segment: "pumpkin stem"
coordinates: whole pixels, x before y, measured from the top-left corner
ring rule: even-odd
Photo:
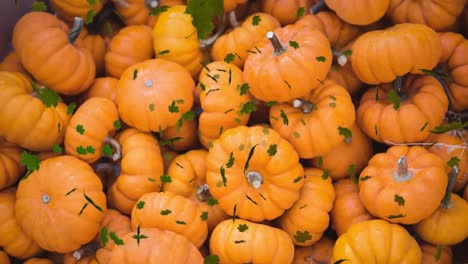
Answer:
[[[310,102],[307,101],[299,98],[293,100],[293,107],[296,108],[300,108],[304,114],[310,113],[315,107],[315,105]]]
[[[83,18],[79,17],[75,17],[74,19],[74,23],[72,27],[71,31],[68,36],[69,41],[70,43],[74,43],[80,34],[81,30],[83,26]]]
[[[128,2],[125,0],[112,0],[113,3],[122,7],[123,8],[128,8],[129,6]]]
[[[92,165],[93,169],[96,173],[100,174],[102,173],[111,175],[115,177],[118,177],[121,173],[121,168],[120,164],[101,162],[103,163],[96,163]]]
[[[447,209],[451,207],[452,206],[451,201],[451,195],[456,182],[457,176],[459,172],[459,170],[458,166],[453,166],[451,171],[448,176],[449,176],[449,182],[447,186],[445,194],[441,202],[441,207]]]
[[[228,18],[230,23],[232,27],[238,27],[240,24],[238,20],[237,19],[237,18],[235,10],[233,10],[228,13]]]
[[[159,6],[160,5],[160,1],[158,0],[145,0],[145,2],[146,6],[150,9],[153,9]]]
[[[114,151],[111,157],[112,161],[116,161],[120,159],[121,157],[121,147],[117,140],[114,139],[114,138],[107,136],[104,141],[104,143],[107,143],[111,145]]]
[[[78,261],[85,257],[95,254],[98,249],[100,248],[100,244],[98,242],[94,241],[90,242],[91,243],[86,244],[79,249],[74,251],[73,253],[73,257],[74,257],[76,261]]]
[[[205,184],[199,186],[197,189],[196,195],[199,201],[203,202],[207,200],[211,197],[212,197],[210,192],[208,184],[205,183]]]
[[[398,76],[395,80],[393,84],[394,88],[396,92],[400,98],[401,101],[406,100],[407,98],[406,94],[405,94],[401,91],[403,86],[404,77],[402,76]]]
[[[260,188],[263,182],[263,179],[260,173],[255,171],[249,171],[246,176],[249,183],[256,189]]]
[[[324,1],[325,0],[320,0],[319,2],[312,6],[309,10],[310,13],[314,15],[323,9],[326,5]]]
[[[393,179],[398,182],[404,182],[410,180],[412,177],[412,172],[408,170],[407,158],[404,156],[403,156],[398,159],[398,163],[397,172],[396,170],[393,174]]]
[[[343,67],[344,66],[345,66],[348,61],[348,59],[346,55],[345,55],[340,51],[334,48],[332,48],[333,55],[339,65]]]
[[[283,46],[275,34],[271,31],[269,31],[268,33],[267,31],[266,37],[268,38],[272,45],[274,49],[274,55],[277,56],[281,54],[286,51],[286,47]]]
[[[214,35],[207,39],[200,40],[200,47],[203,48],[204,48],[213,44],[217,39],[217,38],[223,34],[225,25],[225,17],[224,12],[221,17],[221,24]]]
[[[50,196],[47,194],[43,194],[42,198],[42,202],[45,204],[48,204],[50,201]]]

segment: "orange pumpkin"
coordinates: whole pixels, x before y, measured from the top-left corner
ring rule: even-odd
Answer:
[[[76,19],[70,34],[67,36],[69,29],[65,24],[52,14],[44,12],[29,12],[22,17],[15,25],[13,33],[13,46],[24,68],[39,82],[48,88],[60,93],[68,95],[74,95],[82,92],[89,88],[95,77],[96,69],[93,57],[90,51],[82,45],[82,41],[78,38],[79,32],[82,26],[82,20]]]
[[[437,79],[429,75],[420,76],[414,75],[407,78],[401,90],[396,89],[392,89],[391,85],[385,85],[368,89],[361,98],[359,106],[356,113],[357,122],[361,128],[368,136],[377,141],[388,144],[420,142],[429,137],[430,131],[436,126],[440,125],[444,118],[448,107],[448,99],[441,85]]]
[[[255,51],[255,45],[263,39],[266,33],[281,26],[276,18],[266,13],[255,13],[244,19],[241,25],[235,26],[232,30],[227,32],[216,39],[211,50],[211,55],[214,61],[222,61],[228,56],[228,61],[242,69],[245,62],[250,53]]]
[[[360,0],[351,2],[346,0],[324,0],[327,6],[332,10],[343,20],[348,23],[362,26],[371,24],[377,21],[383,17],[389,7],[390,0],[381,0],[377,1],[369,0]]]
[[[188,71],[181,66],[173,62],[161,59],[154,59],[133,65],[123,72],[117,87],[117,94],[116,101],[121,119],[127,124],[140,130],[145,132],[154,131],[163,131],[168,127],[176,126],[180,121],[183,122],[183,115],[191,109],[193,105],[193,92],[195,84]]]
[[[64,155],[42,161],[38,170],[33,172],[25,179],[19,183],[16,195],[16,218],[23,231],[28,235],[43,249],[63,253],[67,253],[77,249],[92,240],[98,231],[106,209],[106,197],[102,190],[102,184],[99,178],[88,164],[72,156]],[[50,217],[42,217],[46,214]]]
[[[441,66],[443,67],[448,74],[450,79],[447,82],[452,97],[450,98],[453,105],[454,110],[459,111],[463,111],[468,110],[468,61],[467,57],[468,51],[468,41],[461,35],[456,33],[448,32],[440,34],[440,39],[442,47],[442,55],[440,59]]]
[[[151,12],[153,9],[158,7],[180,5],[184,2],[180,0],[112,0],[113,3],[116,10],[120,15],[126,25],[147,25],[153,27],[156,21],[159,16],[151,14]]]
[[[270,109],[270,121],[272,128],[293,145],[301,158],[314,158],[329,153],[335,147],[345,141],[345,135],[342,130],[351,128],[355,121],[355,109],[350,95],[343,87],[338,85],[332,81],[326,80],[302,99],[296,99],[290,104],[287,103],[275,105]]]
[[[20,176],[25,172],[25,167],[21,163],[21,157],[22,149],[8,142],[1,138],[0,139],[0,191],[15,184]]]
[[[205,179],[206,175],[206,157],[208,153],[206,150],[192,150],[175,157],[169,167],[167,173],[171,178],[171,182],[164,184],[164,191],[171,192],[188,198],[195,202],[200,207],[203,212],[206,212],[206,219],[209,231],[213,230],[215,226],[228,217],[226,213],[217,205],[211,196],[209,189]]]
[[[468,185],[465,186],[464,194],[464,198],[467,202],[468,200]]]
[[[452,29],[455,24],[456,24],[458,16],[460,16],[463,10],[465,4],[465,0],[439,0],[435,1],[429,0],[416,1],[408,0],[391,0],[390,5],[387,11],[387,16],[393,24],[406,23],[413,23],[424,24],[432,28],[437,31],[446,31]]]
[[[424,243],[420,243],[420,247],[422,251],[422,263],[425,264],[452,264],[453,255],[451,247],[447,246],[437,246],[426,243],[422,242]]]
[[[283,25],[287,25],[296,22],[299,18],[297,15],[297,10],[301,8],[305,10],[309,10],[314,2],[318,2],[315,0],[263,0],[262,3],[262,8],[263,12],[270,14],[276,18],[277,18],[279,22]]]
[[[9,256],[2,250],[0,250],[0,263],[5,264],[10,264]]]
[[[39,246],[30,236],[25,233],[19,225],[15,215],[16,192],[16,188],[9,188],[0,192],[0,246],[11,256],[21,259],[26,259],[39,254],[43,251]]]
[[[184,236],[198,248],[202,246],[208,236],[207,218],[204,218],[202,209],[189,199],[171,192],[154,192],[142,195],[132,210],[131,219],[132,229],[136,231],[137,227],[148,228],[157,228],[163,230],[169,230]]]
[[[273,31],[269,31],[266,38],[256,44],[256,49],[248,57],[244,65],[244,81],[250,84],[250,92],[258,99],[264,101],[272,101],[285,102],[290,101],[298,97],[305,96],[319,85],[320,81],[325,79],[331,67],[332,61],[332,54],[329,42],[324,34],[318,30],[314,30],[308,27],[303,27],[291,25],[282,28],[278,28]]]
[[[116,106],[112,101],[106,98],[92,97],[79,107],[71,119],[69,125],[66,130],[64,144],[66,153],[72,155],[89,163],[93,163],[103,155],[112,156],[113,161],[121,157],[117,150],[114,154],[104,152],[104,146],[108,147],[118,145],[112,137],[116,129],[116,122],[120,124]]]
[[[432,29],[425,25],[405,23],[396,25],[392,27],[381,30],[375,30],[365,33],[357,38],[352,47],[352,53],[351,60],[353,69],[358,78],[365,83],[370,84],[377,84],[390,82],[394,80],[398,77],[409,73],[418,74],[422,74],[421,69],[432,70],[437,64],[441,55],[441,46],[439,38],[436,32]],[[349,3],[358,7],[355,2]],[[393,44],[398,42],[398,45]]]
[[[59,17],[65,20],[69,21],[73,21],[74,17],[78,17],[85,18],[90,14],[97,15],[103,7],[104,1],[100,0],[96,1],[80,0],[51,0],[52,8],[58,13]]]
[[[294,257],[294,245],[287,233],[282,230],[267,225],[255,223],[240,219],[226,220],[217,225],[210,237],[210,253],[219,257],[220,263],[267,263],[276,264],[291,263]]]
[[[332,255],[332,252],[335,241],[327,237],[322,237],[320,240],[310,246],[306,247],[300,246],[296,246],[295,249],[294,259],[292,264],[316,264],[329,263]]]
[[[281,228],[286,231],[293,241],[295,245],[304,246],[309,246],[320,240],[324,232],[328,228],[329,222],[329,212],[331,211],[335,197],[335,194],[332,183],[331,178],[323,178],[324,171],[314,168],[305,168],[304,173],[305,183],[301,190],[301,194],[299,198],[296,202],[286,213],[282,215],[279,221]]]
[[[55,263],[51,260],[46,258],[32,258],[27,260],[22,264],[53,264]]]
[[[84,27],[81,31],[79,38],[83,39],[82,40],[82,46],[88,49],[91,53],[93,57],[96,68],[96,73],[98,74],[104,71],[104,58],[107,51],[107,46],[102,36],[98,34],[91,34]]]
[[[249,83],[244,83],[242,72],[237,66],[221,61],[216,61],[209,64],[201,71],[196,93],[199,93],[200,102],[202,110],[199,119],[198,133],[201,144],[206,148],[210,148],[215,140],[219,138],[223,131],[242,125],[246,125],[250,116],[252,104],[250,100],[248,91],[249,87]]]
[[[129,128],[120,133],[117,138],[122,148],[122,157],[119,165],[116,165],[117,171],[120,172],[116,179],[109,188],[107,193],[110,206],[127,215],[131,213],[132,208],[140,197],[144,194],[156,191],[161,188],[161,180],[160,178],[163,174],[163,162],[159,146],[157,140],[150,135],[139,131],[133,128]]]
[[[342,129],[342,134],[345,134],[345,141],[341,143],[325,155],[317,157],[311,161],[312,165],[326,171],[328,176],[335,180],[347,177],[351,174],[359,174],[366,165],[373,154],[373,148],[371,139],[364,133],[362,131],[356,123],[349,129]]]
[[[163,263],[184,264],[188,263],[201,264],[203,263],[203,258],[199,250],[187,239],[183,236],[167,230],[161,230],[154,228],[138,228],[136,232],[132,232],[127,234],[121,238],[123,242],[123,246],[114,246],[108,264],[122,264],[145,263]],[[177,247],[178,252],[175,254],[174,247]]]
[[[161,136],[160,135],[161,140],[160,145],[162,142],[170,148],[176,151],[185,151],[196,148],[200,144],[197,136],[198,124],[197,120],[193,119],[194,120],[187,120],[183,122],[181,126],[175,126],[166,128],[163,132]]]
[[[379,153],[373,156],[369,162],[367,167],[361,172],[359,181],[360,199],[363,204],[372,215],[379,217],[393,223],[414,224],[430,216],[438,207],[447,187],[446,165],[438,156],[421,147],[417,146],[410,147],[406,146],[393,146],[384,153]]]
[[[101,78],[96,78],[91,86],[87,91],[85,95],[85,99],[88,99],[92,97],[103,97],[109,99],[113,102],[115,103],[116,100],[117,86],[119,80],[115,78],[111,77],[103,77]]]
[[[0,71],[19,72],[23,74],[27,75],[27,73],[23,66],[21,64],[20,60],[18,56],[15,52],[10,52],[3,60],[0,64]]]
[[[360,200],[358,184],[353,182],[351,179],[340,179],[334,183],[334,188],[336,197],[331,212],[331,223],[333,228],[337,234],[339,236],[345,233],[351,225],[356,223],[370,220],[375,218],[367,211]],[[360,179],[364,180],[365,178]]]
[[[104,59],[105,61],[105,69],[108,76],[116,78],[120,78],[125,70],[129,67],[136,64],[152,58],[154,54],[152,47],[153,45],[153,40],[150,27],[143,25],[132,25],[121,29],[115,37],[113,37]]]
[[[10,142],[33,151],[50,151],[55,144],[61,144],[70,118],[67,112],[67,106],[59,100],[60,98],[53,102],[49,101],[42,101],[39,95],[44,91],[42,88],[35,86],[36,91],[32,88],[31,82],[27,77],[19,73],[0,72],[0,135]]]
[[[239,216],[240,218],[256,222],[273,219],[279,217],[299,199],[301,189],[304,184],[304,171],[297,153],[292,146],[275,131],[269,128],[258,126],[249,127],[239,126],[223,132],[220,138],[214,142],[207,155],[207,170],[206,179],[211,195],[218,201],[219,205],[227,214]]]
[[[237,6],[246,2],[248,1],[246,0],[227,0],[223,2],[223,4],[224,12],[227,13],[233,11]]]
[[[158,59],[159,58],[174,62],[186,68],[192,76],[198,76],[200,71],[203,67],[201,63],[204,61],[204,56],[201,51],[196,28],[192,24],[192,16],[184,12],[186,11],[186,5],[176,5],[171,7],[166,11],[160,15],[153,28],[154,47],[154,51]]]
[[[379,263],[398,264],[421,264],[422,254],[420,247],[414,238],[400,225],[389,223],[381,219],[361,222],[352,225],[347,232],[340,236],[337,240],[334,246],[332,256],[330,263],[336,263],[347,262],[355,264],[375,264]]]

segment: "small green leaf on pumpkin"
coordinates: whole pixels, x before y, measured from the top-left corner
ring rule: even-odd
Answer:
[[[236,203],[233,208],[233,212],[232,217],[233,222],[235,222],[236,217],[237,219],[236,215],[237,207],[237,203]]]
[[[236,244],[244,243],[247,241],[243,240],[237,240],[233,242]]]
[[[388,98],[389,102],[393,104],[393,106],[394,110],[398,110],[400,106],[400,97],[394,89],[393,89],[388,92]]]
[[[326,61],[326,57],[322,56],[318,56],[317,58],[316,56],[316,60],[319,62],[325,62]]]
[[[451,159],[447,161],[447,165],[451,168],[457,166],[459,166],[460,160],[458,157],[454,156],[450,158]]]
[[[404,214],[400,214],[396,215],[391,215],[387,216],[388,219],[392,219],[401,218],[407,216]]]
[[[163,140],[160,140],[159,143],[160,146],[164,146],[175,143],[176,142],[180,141],[184,138],[180,137],[176,137],[167,139]]]
[[[156,179],[155,179],[151,177],[146,178],[151,182],[156,182]]]
[[[328,179],[329,175],[329,170],[324,170],[321,176],[322,179],[324,180]]]
[[[103,212],[104,212],[102,208],[95,203],[90,197],[85,194],[87,193],[83,193],[86,200],[94,206],[98,211]]]
[[[149,12],[149,16],[156,16],[167,11],[169,8],[169,6],[159,6],[153,9]]]
[[[137,229],[137,233],[131,237],[137,240],[137,244],[139,245],[140,244],[140,240],[142,239],[146,239],[147,237],[146,235],[142,235],[140,232],[140,225],[138,225]]]
[[[200,82],[199,84],[201,91],[205,91],[206,90],[206,86],[202,83]]]
[[[86,149],[87,153],[94,154],[95,154],[95,150],[93,146],[87,146]]]
[[[248,225],[246,224],[239,224],[237,228],[239,232],[246,232],[244,231],[248,230]]]
[[[250,196],[246,195],[246,198],[253,203],[253,204],[258,205],[256,201],[253,200]]]
[[[304,176],[300,176],[296,178],[292,181],[295,183],[297,183],[304,178],[302,177]]]
[[[170,50],[164,50],[162,51],[161,51],[157,54],[160,55],[169,54],[170,52]]]
[[[437,78],[438,77],[442,79],[449,79],[449,76],[446,74],[439,72],[431,70],[423,69],[419,69],[422,73],[426,74],[431,75]]]
[[[87,201],[80,210],[78,214],[78,216],[82,215],[82,214],[89,204]]]
[[[227,184],[227,179],[225,175],[225,170],[224,166],[221,166],[220,168],[220,172],[222,180],[223,186],[225,186],[226,188]]]
[[[277,145],[275,144],[271,144],[268,149],[267,152],[269,156],[274,156],[277,152]]]
[[[73,188],[73,189],[66,193],[65,196],[69,196],[69,195],[77,190],[77,188]]]
[[[232,71],[230,67],[229,70],[229,76],[228,83],[230,86],[231,83]]]
[[[78,124],[75,129],[77,130],[75,131],[82,135],[85,133],[85,128],[82,126],[84,125]]]
[[[176,220],[176,224],[186,225],[186,222],[181,220]]]
[[[296,13],[296,18],[299,18],[303,16],[305,12],[305,8],[303,7],[299,7]]]
[[[218,88],[215,88],[211,89],[206,92],[206,96],[207,96],[211,93],[213,92],[220,91],[220,89]]]
[[[299,44],[295,41],[289,41],[289,45],[293,48],[295,49],[299,48]]]
[[[257,110],[256,106],[253,102],[249,101],[248,102],[242,103],[239,112],[241,114],[250,114],[255,111]]]
[[[244,166],[244,174],[248,169],[250,161],[254,154],[255,150],[255,148],[259,145],[257,144],[255,145],[250,149],[248,157]]]
[[[288,126],[289,122],[288,118],[286,114],[283,110],[282,108],[280,111],[280,116],[282,119],[284,125]]]
[[[284,80],[285,84],[287,85],[289,89],[293,89],[292,88],[288,81]]]
[[[221,135],[223,132],[224,127],[222,125],[219,130],[218,136],[222,136]]]
[[[248,92],[250,88],[249,84],[247,83],[243,83],[245,84],[239,85],[237,87],[240,92],[241,97],[242,95],[246,95]]]
[[[431,130],[430,132],[434,134],[441,134],[454,130],[458,129],[467,128],[468,126],[468,122],[463,123],[456,121],[458,122],[454,122],[447,125],[438,126]]]
[[[421,132],[426,128],[429,123],[427,122],[425,123],[424,124],[421,128],[420,130]]]
[[[228,162],[226,164],[226,168],[231,168],[233,166],[235,159],[233,155],[233,152],[231,152],[230,155]]]
[[[265,127],[262,129],[263,134],[268,135],[270,131],[271,130]]]
[[[211,197],[210,196],[207,200],[207,202],[208,206],[209,206],[211,207],[216,205],[217,203],[218,205],[218,201],[215,199]]]
[[[134,69],[133,74],[133,80],[136,80],[138,76],[138,69]]]
[[[347,259],[340,259],[336,261],[332,264],[340,264],[346,261],[350,261]]]
[[[29,175],[35,171],[39,170],[40,166],[40,161],[37,155],[28,153],[29,152],[23,151],[21,155],[21,158],[20,163],[26,167],[27,171],[23,179],[29,178],[28,177]]]
[[[40,1],[34,1],[32,4],[32,11],[40,12],[47,11],[47,6],[44,2]]]
[[[67,110],[67,115],[71,115],[73,114],[75,110],[77,105],[76,104],[75,102],[72,102],[68,105]]]
[[[358,184],[358,180],[356,176],[356,171],[355,164],[350,164],[347,169],[347,171],[348,175],[354,184]]]
[[[346,50],[345,50],[341,53],[347,57],[351,56],[352,55],[352,51],[348,49]]]
[[[208,219],[208,212],[207,211],[203,211],[200,216],[200,219],[203,221],[207,221]]]
[[[81,155],[86,155],[87,153],[86,147],[85,149],[82,145],[81,145],[76,148],[76,152]]]
[[[160,214],[166,216],[164,215],[169,215],[172,211],[168,209],[164,210],[162,210],[161,209]]]
[[[367,175],[366,176],[360,177],[360,181],[365,181],[371,178],[371,176]]]
[[[348,128],[342,127],[341,126],[339,127],[338,128],[339,135],[342,135],[345,139],[346,141],[350,141],[352,137],[352,132]]]
[[[145,204],[145,202],[144,201],[140,201],[136,204],[136,208],[139,209],[143,209]]]
[[[216,255],[210,255],[204,258],[204,263],[202,264],[219,264],[219,260],[220,261],[218,256]]]
[[[171,113],[177,113],[179,112],[179,108],[176,104],[176,102],[174,99],[171,104],[168,107],[168,111]]]
[[[378,129],[376,123],[374,126],[374,130],[376,137],[378,134]]]
[[[87,0],[87,3],[91,6],[95,4],[96,2],[96,0]]]
[[[317,156],[316,164],[317,162],[317,167],[320,168],[323,166],[323,156],[319,156],[318,158]]]
[[[110,239],[116,244],[114,245],[122,246],[120,245],[124,245],[124,244],[123,240],[119,238],[115,232],[110,232],[109,235]]]
[[[296,131],[294,131],[293,135],[295,138],[299,138],[300,137],[300,133]]]
[[[442,249],[443,249],[441,245],[438,245],[436,250],[436,254],[434,256],[434,261],[437,262],[440,260],[442,253]]]
[[[104,146],[103,144],[102,151],[104,155],[109,157],[112,156],[113,152],[113,150],[111,146],[109,145],[111,144],[105,144]]]
[[[178,132],[182,126],[184,121],[193,121],[195,117],[195,113],[191,111],[188,111],[183,114],[182,115],[179,119],[176,126],[176,131]]]
[[[304,232],[297,230],[294,236],[295,241],[299,243],[305,243],[307,241],[312,239],[312,238],[311,234],[307,231],[304,231]]]
[[[103,227],[102,228],[100,234],[101,241],[102,245],[102,247],[105,247],[109,241],[108,232],[108,230],[106,226],[105,226]]]
[[[62,154],[63,151],[61,146],[57,144],[54,144],[53,148],[52,146],[52,151],[57,154]]]
[[[261,17],[257,15],[256,15],[252,17],[252,25],[256,26],[260,24],[259,23],[261,22]]]
[[[48,108],[52,106],[55,107],[57,106],[60,99],[59,95],[56,92],[46,88],[47,87],[43,87],[41,88],[37,87],[36,83],[32,82],[31,84],[34,91],[39,99],[43,102],[47,109]]]
[[[265,106],[270,107],[275,106],[273,105],[277,105],[280,104],[276,101],[267,101],[269,102],[265,102]]]
[[[161,182],[164,183],[171,183],[172,181],[172,180],[171,176],[167,175],[161,175],[160,178]]]
[[[152,113],[155,109],[155,106],[152,102],[149,106],[150,113],[151,111]]]
[[[235,55],[231,53],[230,53],[226,55],[224,59],[224,62],[229,63],[233,62],[235,59]]]
[[[404,197],[400,196],[397,194],[394,195],[394,200],[398,205],[399,206],[403,206],[405,205],[405,201]]]
[[[96,14],[94,10],[92,9],[88,11],[85,18],[85,24],[89,24],[92,23]]]

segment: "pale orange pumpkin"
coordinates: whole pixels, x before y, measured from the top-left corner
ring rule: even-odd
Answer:
[[[87,17],[90,12],[95,15],[98,14],[103,7],[105,1],[99,0],[95,1],[81,0],[51,0],[50,2],[52,5],[53,9],[57,12],[59,17],[65,20],[69,21],[73,21],[73,17],[79,17],[83,18]]]
[[[428,243],[422,242],[421,241],[420,246],[420,247],[422,251],[422,264],[452,264],[453,259],[453,255],[451,247],[447,246],[436,246]]]
[[[154,9],[159,7],[160,8],[166,6],[170,7],[176,5],[181,5],[185,1],[179,0],[112,0],[113,3],[116,10],[120,15],[123,21],[127,25],[147,25],[153,27],[156,21],[159,16],[151,14]]]
[[[116,100],[117,86],[119,80],[115,78],[111,77],[103,77],[101,78],[96,78],[91,86],[87,91],[85,95],[85,99],[88,99],[92,97],[103,97],[109,99],[113,102],[115,103]]]
[[[93,57],[96,68],[96,73],[99,74],[103,72],[104,68],[104,58],[107,50],[107,46],[102,36],[98,34],[90,34],[86,28],[81,29],[80,36],[78,37],[82,39],[82,46],[88,49],[91,53]]]
[[[55,263],[51,260],[46,258],[31,258],[27,260],[22,264],[53,264]]]
[[[197,135],[198,125],[198,121],[195,119],[191,120],[185,120],[181,126],[175,126],[166,128],[160,136],[161,142],[164,142],[164,145],[176,151],[187,151],[195,148],[199,145],[199,141]]]
[[[270,14],[276,18],[277,18],[279,22],[283,25],[287,25],[296,22],[299,18],[297,15],[297,10],[301,8],[305,10],[309,10],[312,6],[313,3],[318,1],[312,0],[263,0],[262,3],[262,8],[263,12]]]
[[[21,163],[21,157],[22,149],[8,142],[1,138],[0,139],[0,191],[15,184],[20,176],[25,172],[25,167]]]
[[[0,71],[19,72],[26,75],[28,74],[24,68],[21,64],[21,62],[18,56],[15,52],[10,52],[3,60],[0,64]]]
[[[348,0],[324,0],[327,6],[332,10],[343,20],[351,24],[360,25],[368,25],[377,21],[384,16],[389,7],[390,0],[381,0],[377,1],[369,0],[347,1]]]

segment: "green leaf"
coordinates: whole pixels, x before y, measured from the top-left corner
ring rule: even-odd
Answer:
[[[284,125],[288,126],[289,122],[288,118],[286,114],[283,110],[282,108],[280,112],[280,117],[282,118],[283,122]]]
[[[199,40],[200,39],[204,39],[214,30],[213,18],[222,16],[224,11],[224,7],[223,0],[189,0],[187,3],[187,7],[185,13],[192,15],[192,23],[197,30]]]
[[[350,261],[347,259],[340,259],[336,261],[332,264],[340,264],[346,261]]]
[[[347,169],[347,171],[348,175],[354,184],[358,184],[358,180],[356,176],[356,171],[355,164],[350,164]]]
[[[160,213],[162,215],[169,215],[172,211],[168,209],[164,210],[161,210]]]
[[[352,51],[348,49],[346,50],[341,53],[347,57],[348,57],[352,55]]]
[[[73,102],[69,104],[67,108],[67,115],[71,115],[73,114],[75,110],[77,105],[75,105],[77,104]]]
[[[248,92],[250,88],[249,84],[247,83],[245,83],[241,85],[238,85],[238,89],[240,90],[240,95],[243,96],[241,95],[246,95]]]
[[[47,6],[44,2],[40,1],[34,1],[32,4],[32,11],[43,12],[43,11],[47,11]]]
[[[152,113],[155,109],[155,106],[152,102],[149,106],[150,113],[151,111]]]
[[[233,242],[236,244],[244,243],[247,241],[243,240],[237,240]]]
[[[207,221],[208,217],[208,212],[207,211],[203,211],[200,216],[200,219],[203,221]]]
[[[277,146],[276,144],[272,144],[268,147],[270,148],[267,150],[268,155],[270,156],[274,156],[277,152]]]
[[[220,169],[220,173],[222,178],[222,182],[225,187],[227,186],[227,179],[225,175],[225,170],[224,166],[221,166]]]
[[[149,16],[156,16],[167,11],[169,8],[169,6],[159,6],[153,9],[149,12]]]
[[[208,207],[209,206],[211,207],[216,205],[217,203],[218,205],[218,201],[212,197],[209,197],[207,200]]]
[[[82,215],[82,214],[89,204],[87,201],[83,206],[79,212],[78,216]]]
[[[86,147],[85,149],[82,145],[81,145],[76,148],[76,152],[81,155],[86,155],[87,153]]]
[[[102,208],[95,203],[91,198],[84,193],[83,193],[86,200],[94,206],[98,211],[103,212],[104,212]]]
[[[391,215],[387,216],[388,219],[392,219],[401,218],[407,216],[404,214],[400,214],[396,215]]]
[[[184,121],[190,121],[194,120],[195,116],[195,113],[191,111],[188,111],[183,114],[182,115],[179,119],[176,126],[176,130],[179,131],[182,126]]]
[[[243,103],[240,110],[239,111],[240,114],[249,114],[257,110],[256,106],[253,102],[249,101],[250,102]]]
[[[435,128],[430,131],[431,133],[436,134],[441,134],[454,130],[458,129],[467,128],[468,126],[468,122],[463,123],[459,122],[454,122],[444,126],[445,125],[435,127]]]
[[[158,53],[158,55],[160,55],[169,54],[170,52],[170,50],[164,50]]]
[[[421,132],[426,128],[429,123],[427,121],[421,128],[420,130]]]
[[[303,231],[296,231],[295,235],[294,236],[295,241],[299,243],[305,243],[307,241],[312,239],[312,238],[311,234],[307,231],[301,232]]]
[[[399,206],[403,206],[405,205],[405,201],[404,197],[400,196],[397,194],[394,195],[394,200]]]
[[[138,69],[134,69],[133,76],[133,80],[136,80],[138,76]]]
[[[256,15],[252,17],[252,25],[256,26],[260,24],[259,23],[261,22],[261,17],[257,15]]]
[[[108,230],[106,226],[102,227],[100,234],[101,241],[102,243],[102,247],[105,247],[107,244],[109,240],[108,234]]]
[[[27,172],[24,177],[23,179],[25,179],[30,176],[29,175],[35,171],[39,170],[40,166],[40,161],[37,155],[31,154],[25,151],[23,151],[21,155],[21,158],[20,163],[26,167],[27,168]]]
[[[168,107],[169,112],[172,113],[177,113],[179,112],[179,108],[176,104],[176,102],[174,99],[171,104]]]
[[[324,180],[328,179],[329,175],[329,170],[324,170],[321,176],[322,179]]]
[[[318,158],[317,156],[317,167],[321,168],[323,165],[323,156],[319,156]]]
[[[239,224],[239,226],[237,228],[239,232],[246,232],[244,231],[248,230],[248,225],[246,224]]]
[[[33,81],[31,84],[34,91],[39,99],[43,102],[47,109],[48,108],[52,106],[55,107],[57,106],[60,99],[59,95],[54,91],[50,90],[45,87],[39,88]]]
[[[95,4],[96,2],[96,0],[87,0],[87,3],[91,6]]]
[[[442,248],[443,249],[441,245],[438,245],[436,251],[436,253],[434,257],[434,261],[437,262],[440,260],[442,252]]]
[[[124,245],[124,244],[123,240],[119,238],[115,232],[111,232],[110,231],[109,236],[111,239],[115,244],[116,245]]]
[[[91,146],[87,146],[86,151],[91,154],[95,154],[95,150],[94,147]]]
[[[229,63],[233,62],[235,59],[235,55],[231,53],[229,53],[229,55],[228,53],[224,59],[224,62]]]
[[[235,159],[233,155],[233,152],[231,152],[230,155],[228,162],[226,164],[226,168],[231,168],[233,166]]]
[[[204,258],[204,264],[219,264],[219,260],[220,261],[218,256],[216,255],[210,255]]]
[[[250,197],[251,196],[245,195],[247,199],[253,203],[253,204],[257,205],[259,204]]]
[[[159,143],[160,146],[165,146],[169,144],[173,144],[174,143],[182,140],[184,138],[180,137],[173,137],[175,138],[171,138],[164,140],[160,140]]]
[[[84,125],[78,124],[75,129],[77,130],[75,131],[82,135],[85,133],[85,130],[83,126]]]
[[[296,18],[299,18],[303,16],[305,12],[305,8],[303,7],[299,7],[296,13]]]
[[[85,18],[85,24],[89,24],[92,23],[96,14],[94,10],[92,9],[88,11]]]
[[[454,156],[453,157],[452,156],[448,162],[447,160],[447,166],[449,166],[451,168],[457,166],[459,166],[460,160],[458,157]]]
[[[295,41],[289,41],[289,45],[295,49],[299,48],[299,44]]]
[[[250,161],[254,154],[255,150],[255,149],[258,145],[259,144],[255,145],[250,149],[248,157],[244,166],[244,175],[247,170],[249,166]]]
[[[352,136],[352,132],[347,128],[341,127],[342,126],[338,127],[338,129],[339,135],[345,136],[344,137],[347,142],[349,142],[351,140]]]
[[[167,175],[163,175],[159,177],[161,178],[160,179],[162,183],[171,183],[172,181],[172,180],[171,176]]]
[[[371,176],[367,175],[366,176],[360,177],[360,181],[365,181],[371,178]]]
[[[52,147],[52,151],[57,154],[62,154],[62,150],[63,151],[61,146],[57,144],[56,144]]]
[[[265,102],[265,106],[270,107],[275,106],[273,105],[277,105],[280,104],[276,101],[267,101],[269,102]]]
[[[146,235],[142,235],[140,232],[140,225],[138,225],[137,229],[137,233],[131,237],[137,240],[137,244],[139,245],[140,244],[140,240],[143,239],[147,238],[147,236]]]
[[[186,225],[186,222],[180,220],[176,220],[176,224]]]
[[[394,89],[393,89],[389,91],[388,96],[388,101],[393,104],[393,106],[394,110],[398,110],[400,106],[400,97]]]
[[[236,218],[237,218],[236,215],[237,207],[237,203],[236,203],[233,208],[233,212],[232,216],[233,224]]]
[[[73,189],[66,193],[65,196],[67,196],[76,191],[77,189],[78,188],[73,188]]]
[[[319,62],[325,62],[326,61],[326,57],[322,56],[318,56],[317,58],[316,56],[316,60]]]
[[[111,146],[109,145],[111,144],[105,144],[104,146],[103,144],[102,151],[104,155],[109,157],[112,156],[113,152],[113,150]]]
[[[438,77],[442,79],[450,79],[448,75],[440,72],[438,72],[431,70],[423,69],[419,69],[422,73],[434,76],[434,77]]]
[[[136,208],[139,209],[143,209],[145,204],[145,202],[144,201],[140,201],[136,204]]]
[[[293,180],[294,183],[298,183],[302,178],[303,180],[303,176],[300,176],[296,178]]]

